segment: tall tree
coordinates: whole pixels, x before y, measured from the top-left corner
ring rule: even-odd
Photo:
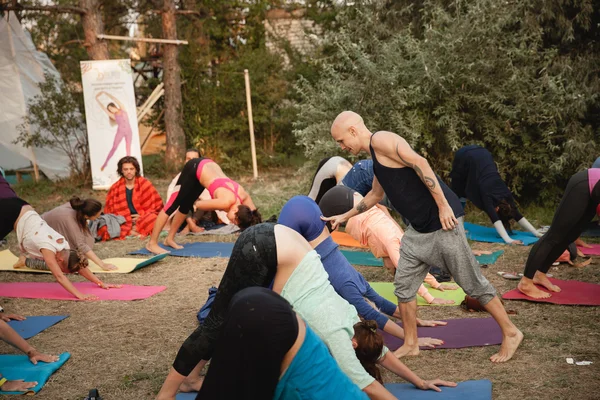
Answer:
[[[97,39],[97,34],[104,34],[104,24],[100,10],[101,3],[97,0],[79,0],[80,7],[85,10],[84,14],[82,16],[82,24],[85,35],[85,47],[91,60],[106,60],[110,58],[108,48],[106,41]]]

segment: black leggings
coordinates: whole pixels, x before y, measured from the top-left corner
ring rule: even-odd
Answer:
[[[14,226],[20,214],[21,210],[24,206],[29,205],[27,202],[17,197],[13,197],[9,198],[4,198],[0,199],[0,240],[5,238],[10,232],[14,230]]]
[[[247,228],[240,235],[234,246],[228,265],[219,285],[212,308],[203,325],[199,326],[185,341],[179,351],[173,365],[174,369],[186,377],[201,360],[209,360],[212,356],[219,335],[227,315],[227,311],[232,298],[237,293],[246,288],[255,286],[268,287],[273,280],[277,271],[277,252],[274,229],[274,224],[264,223]]]
[[[257,287],[243,289],[233,297],[207,373],[197,399],[272,399],[279,380],[281,364],[285,356],[297,339],[299,330],[297,318],[290,304],[283,298],[269,289]]]
[[[524,275],[532,280],[537,270],[546,274],[554,261],[566,250],[568,246],[578,238],[589,222],[593,219],[600,200],[600,182],[596,184],[592,193],[590,195],[587,170],[576,173],[570,178],[567,187],[555,214],[549,230],[533,247],[527,259]]]
[[[177,196],[172,203],[167,205],[164,210],[169,216],[178,209],[181,213],[186,214],[193,209],[193,205],[205,188],[201,184],[197,176],[197,171],[199,163],[205,158],[197,158],[188,161],[183,168],[176,185],[180,186]]]

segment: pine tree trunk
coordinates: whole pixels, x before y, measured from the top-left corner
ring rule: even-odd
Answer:
[[[169,169],[179,168],[183,159],[185,150],[185,136],[181,125],[182,115],[181,116],[182,103],[180,73],[180,68],[177,57],[178,53],[177,45],[171,44],[163,44],[163,79],[165,94],[165,112],[164,116],[166,131],[166,137],[167,144],[165,161]],[[164,6],[162,16],[162,23],[163,35],[165,39],[177,39],[175,8],[174,0],[164,0]]]
[[[80,7],[86,11],[81,18],[85,36],[85,47],[91,60],[106,60],[110,58],[106,41],[97,39],[96,35],[104,33],[104,24],[100,10],[100,5],[98,0],[79,0]]]

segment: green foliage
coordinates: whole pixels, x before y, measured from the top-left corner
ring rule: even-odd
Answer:
[[[71,174],[76,177],[86,179],[90,177],[89,150],[85,120],[83,109],[83,97],[80,93],[76,93],[70,88],[50,74],[45,74],[45,81],[39,84],[41,93],[32,98],[28,103],[28,112],[19,128],[19,135],[15,142],[27,147],[55,148],[65,153],[69,159]]]
[[[361,113],[371,131],[390,130],[402,136],[419,152],[428,158],[435,170],[443,176],[449,173],[454,151],[464,145],[475,143],[485,146],[494,154],[501,173],[514,191],[524,199],[544,198],[562,188],[566,179],[578,169],[588,167],[600,151],[599,80],[597,67],[600,63],[598,27],[600,7],[588,1],[545,1],[498,2],[491,0],[476,0],[469,2],[431,0],[419,2],[366,2],[343,11],[338,17],[339,31],[330,34],[324,43],[335,51],[322,62],[321,78],[313,82],[301,78],[296,87],[300,98],[295,133],[307,156],[315,160],[337,152],[328,130],[338,112],[348,109]]]

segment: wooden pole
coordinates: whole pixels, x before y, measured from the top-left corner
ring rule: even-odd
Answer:
[[[245,85],[247,106],[249,127],[251,144],[251,148],[253,169],[253,173],[254,179],[258,179],[257,163],[256,154],[255,139],[254,132],[253,119],[251,99],[251,90],[250,86],[249,73],[247,69],[245,69],[244,72]]]

